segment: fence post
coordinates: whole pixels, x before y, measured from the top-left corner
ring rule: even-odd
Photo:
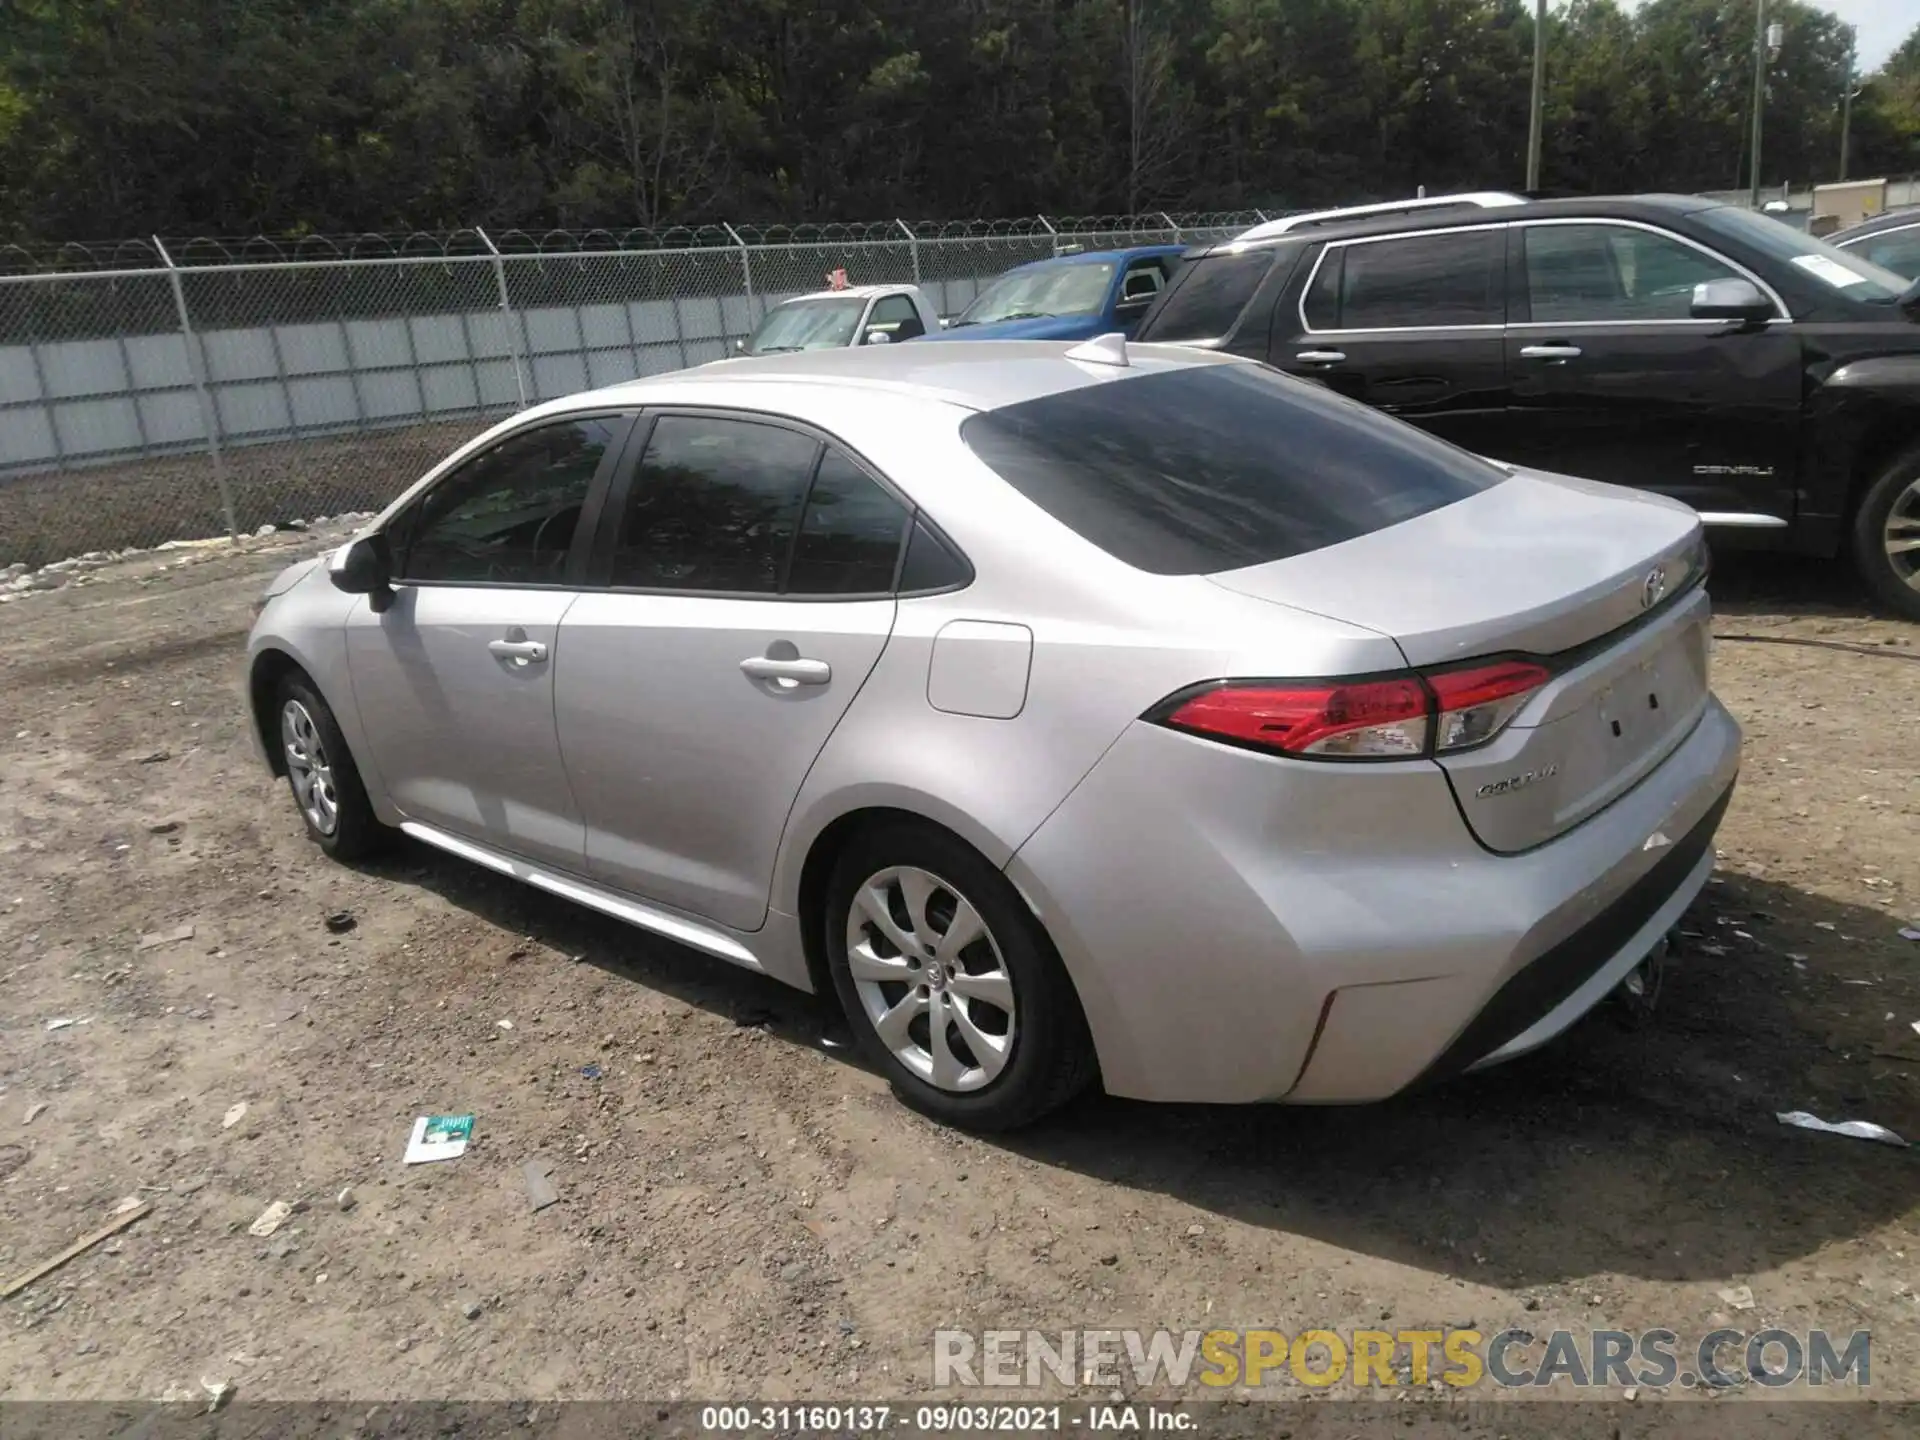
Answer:
[[[1050,238],[1050,250],[1055,255],[1059,255],[1058,234],[1054,227],[1044,215],[1036,216],[1047,232]]]
[[[754,307],[754,293],[749,250],[745,242],[729,223],[722,222],[722,227],[740,250],[742,259],[744,290],[746,300],[748,333],[751,334],[755,324]],[[723,321],[722,330],[726,329]]]
[[[483,229],[475,225],[475,232],[486,246],[491,256],[495,275],[500,308],[507,330],[519,401],[522,409],[529,405],[526,380],[523,375],[521,355],[515,317],[511,304],[502,255]]]
[[[208,381],[208,370],[204,350],[192,326],[179,272],[160,238],[156,234],[153,243],[167,270],[193,383],[206,432],[209,453],[229,540],[237,539],[237,524],[232,494],[227,480],[219,438],[219,424]]]
[[[1175,243],[1181,243],[1181,228],[1166,212],[1162,211],[1157,213],[1171,232]]]
[[[909,241],[914,285],[918,286],[921,281],[920,259],[917,238],[903,219],[896,218],[895,223],[907,237]]]

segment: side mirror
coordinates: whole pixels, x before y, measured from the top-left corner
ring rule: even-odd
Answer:
[[[892,342],[892,337],[888,332],[879,330],[871,330],[867,333],[863,343],[867,345],[888,344]]]
[[[732,343],[732,347],[736,353],[744,354],[746,351],[747,342],[745,338],[735,338]]]
[[[1742,278],[1729,278],[1699,283],[1694,289],[1689,313],[1694,319],[1735,321],[1751,325],[1763,324],[1775,314],[1773,303],[1749,280]]]
[[[390,551],[385,536],[377,533],[358,538],[341,547],[329,560],[329,578],[336,589],[349,594],[364,594],[370,596],[370,606],[377,613],[385,611],[392,604],[391,569]]]

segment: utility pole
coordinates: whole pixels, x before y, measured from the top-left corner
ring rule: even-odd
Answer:
[[[1755,0],[1756,8],[1753,54],[1753,86],[1751,106],[1750,167],[1750,208],[1756,211],[1760,208],[1762,123],[1766,59],[1766,0]]]
[[[1546,41],[1546,0],[1536,0],[1534,50],[1532,75],[1530,121],[1526,182],[1527,192],[1536,192],[1540,188]]]
[[[1839,164],[1837,179],[1844,182],[1848,177],[1851,104],[1855,89],[1854,72],[1856,60],[1857,32],[1849,26],[1849,47],[1847,59],[1840,131]]]

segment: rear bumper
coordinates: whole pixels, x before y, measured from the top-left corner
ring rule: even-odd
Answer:
[[[1521,855],[1492,855],[1467,833],[1438,767],[1426,762],[1350,768],[1253,756],[1143,724],[1130,729],[1007,867],[1048,928],[1077,986],[1110,1092],[1149,1100],[1349,1103],[1376,1099],[1543,1045],[1598,1002],[1652,947],[1704,884],[1712,866],[1712,842],[1738,772],[1740,729],[1717,700],[1710,700],[1695,730],[1634,789],[1560,838]]]

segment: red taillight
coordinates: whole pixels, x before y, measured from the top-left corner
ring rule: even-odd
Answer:
[[[1380,758],[1413,757],[1426,752],[1429,708],[1427,694],[1416,679],[1405,678],[1301,685],[1225,684],[1179,701],[1164,717],[1165,724],[1207,736],[1292,754]]]
[[[1159,723],[1217,740],[1304,757],[1363,759],[1414,758],[1466,749],[1494,738],[1515,716],[1531,695],[1551,678],[1551,671],[1536,662],[1515,660],[1487,663],[1429,674],[1346,681],[1299,682],[1224,681],[1165,703],[1147,716]]]
[[[1434,743],[1436,752],[1445,753],[1475,746],[1493,738],[1511,721],[1530,695],[1551,679],[1551,671],[1536,662],[1513,660],[1433,673],[1425,677],[1436,698],[1438,714]]]

